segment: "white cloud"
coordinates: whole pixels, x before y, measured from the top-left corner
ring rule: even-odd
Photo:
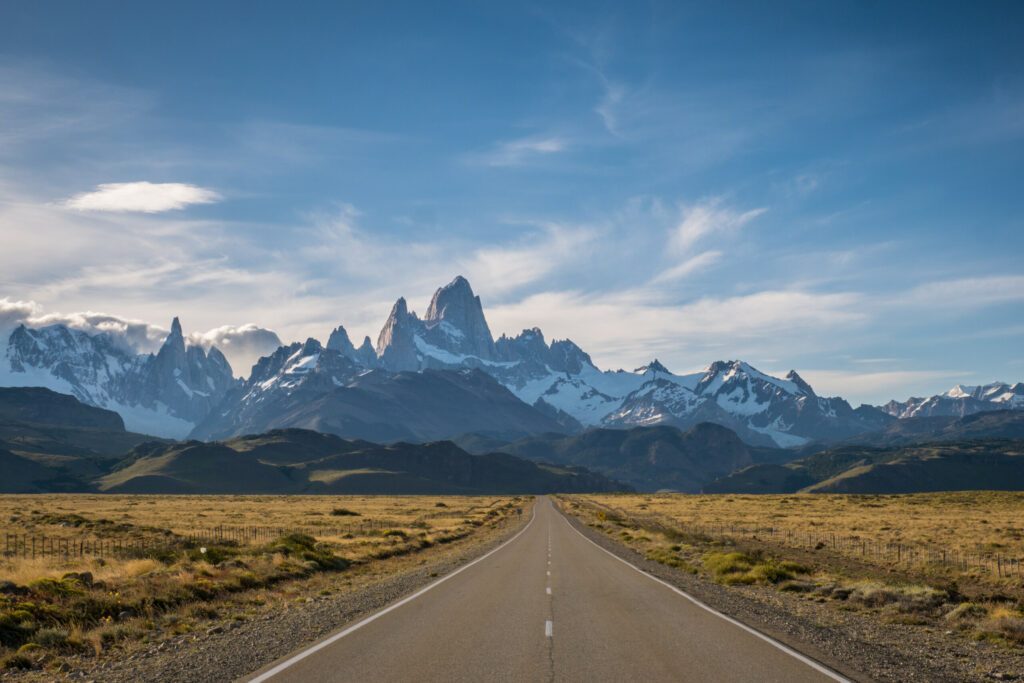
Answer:
[[[189,335],[189,342],[207,349],[215,345],[228,359],[236,375],[248,376],[251,368],[259,358],[268,355],[283,344],[274,331],[250,323],[240,326],[226,325],[212,329],[204,333],[193,333]]]
[[[185,183],[153,183],[146,181],[101,184],[94,191],[78,194],[65,201],[65,205],[70,208],[83,211],[128,212],[156,213],[182,209],[190,205],[214,203],[222,199],[221,195],[212,190]]]
[[[815,349],[822,337],[828,338],[840,330],[859,326],[868,318],[859,310],[862,299],[857,293],[822,294],[802,291],[771,290],[730,297],[707,297],[680,305],[666,299],[664,290],[640,288],[614,293],[584,293],[577,291],[554,291],[528,296],[519,302],[491,307],[487,313],[494,333],[515,332],[528,327],[540,326],[549,338],[571,338],[590,352],[595,361],[602,367],[630,367],[656,356],[672,366],[685,368],[706,363],[712,353],[725,358],[757,356],[763,357],[776,351],[797,354]]]
[[[43,313],[43,307],[33,301],[13,301],[6,298],[0,300],[0,341],[6,341],[7,335],[17,326],[23,324],[29,327],[37,328],[51,325],[60,324],[92,334],[107,333],[124,348],[136,353],[148,352],[156,349],[167,335],[168,330],[139,320],[125,318],[98,312],[87,311],[68,313]]]
[[[670,250],[680,254],[687,253],[696,243],[711,235],[728,235],[738,230],[767,211],[766,207],[740,212],[724,205],[720,197],[684,207],[681,221],[672,231],[669,242]]]
[[[564,138],[556,136],[533,136],[500,143],[491,150],[482,154],[472,155],[468,158],[470,162],[493,167],[509,167],[523,165],[534,159],[562,152],[568,149],[569,141]]]
[[[529,235],[516,243],[476,249],[469,258],[462,260],[461,268],[470,280],[491,294],[502,294],[536,282],[574,260],[584,258],[595,236],[595,231],[585,228],[573,228],[549,223],[540,232]]]
[[[106,334],[131,353],[151,353],[159,349],[169,333],[169,328],[136,319],[89,311],[66,313],[43,313],[43,307],[33,301],[14,301],[3,297],[0,301],[0,344],[5,343],[10,332],[20,324],[35,328],[59,324],[91,334]],[[204,332],[193,332],[187,336],[190,343],[208,349],[214,345],[223,352],[237,374],[247,375],[252,364],[260,357],[268,354],[281,345],[281,341],[274,331],[250,323],[239,326],[224,325]]]
[[[930,282],[915,287],[895,301],[897,305],[909,304],[946,309],[950,307],[961,307],[968,308],[1024,301],[1024,275],[994,275],[983,277],[965,278]]]
[[[719,262],[722,256],[722,251],[710,250],[698,254],[681,262],[677,265],[669,268],[659,273],[651,280],[651,284],[661,284],[686,278]]]
[[[919,395],[933,395],[949,388],[966,377],[971,377],[972,373],[954,370],[918,370],[862,372],[839,370],[809,369],[798,369],[799,374],[822,396],[841,396],[855,406],[861,403],[880,404],[894,398],[901,400],[906,397],[899,394],[911,385]]]

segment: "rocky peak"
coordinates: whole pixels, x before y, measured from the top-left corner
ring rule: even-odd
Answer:
[[[651,373],[655,375],[659,373],[671,375],[672,373],[657,359],[655,359],[647,365],[636,369],[634,372],[638,374],[644,374]]]
[[[791,370],[786,374],[785,379],[793,383],[803,393],[810,396],[815,396],[815,393],[811,386],[794,370]]]
[[[355,348],[351,342],[347,333],[344,327],[340,325],[330,333],[326,348],[338,351],[350,357],[355,354]]]
[[[469,282],[463,276],[457,276],[453,281],[435,292],[423,321],[430,332],[430,340],[434,345],[449,351],[466,355],[473,355],[483,359],[492,359],[494,355],[494,341],[485,318],[480,298],[474,294]]]
[[[539,328],[524,329],[520,334],[514,337],[509,337],[503,334],[495,343],[496,356],[498,360],[507,362],[526,361],[534,361],[542,365],[548,362],[549,350],[542,332]]]
[[[585,365],[593,365],[591,357],[570,339],[553,341],[550,348],[552,369],[558,372],[565,372],[573,374],[579,373]]]
[[[415,338],[418,332],[423,332],[423,324],[414,313],[409,313],[404,296],[396,301],[388,318],[378,337],[376,354],[385,368],[397,371],[414,371],[420,369],[419,356],[417,351]]]

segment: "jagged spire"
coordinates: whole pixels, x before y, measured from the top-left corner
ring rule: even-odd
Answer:
[[[351,356],[356,351],[352,344],[344,327],[340,325],[334,329],[330,335],[326,348],[338,351],[346,355]]]
[[[487,359],[494,358],[494,341],[483,311],[481,300],[474,293],[470,284],[463,276],[459,275],[447,285],[438,289],[434,295],[423,319],[429,329],[446,322],[450,329],[445,331],[447,338],[444,343],[446,347],[451,343],[455,351]],[[451,339],[452,328],[458,339]]]

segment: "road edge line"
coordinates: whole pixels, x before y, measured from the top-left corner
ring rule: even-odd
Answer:
[[[412,601],[436,587],[501,550],[512,543],[525,533],[535,521],[537,505],[539,501],[535,500],[530,521],[518,532],[511,538],[481,556],[443,576],[434,582],[420,589],[414,593],[372,614],[296,654],[265,672],[253,678],[245,679],[250,683],[262,683],[269,680],[302,660],[400,607]]]
[[[584,534],[571,523],[567,515],[555,505],[556,510],[569,527],[587,541],[610,556],[650,579],[666,587],[685,598],[695,605],[757,637],[839,683],[855,683],[848,678],[808,656],[746,624],[717,610],[679,588],[638,567],[598,544]]]

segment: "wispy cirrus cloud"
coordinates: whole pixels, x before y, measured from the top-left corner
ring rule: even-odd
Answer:
[[[710,236],[717,235],[722,236],[732,234],[766,212],[767,208],[763,207],[742,211],[737,210],[725,204],[723,198],[717,197],[682,208],[682,219],[672,232],[669,241],[669,247],[676,253],[685,254],[698,242]]]
[[[481,153],[469,155],[467,158],[470,163],[493,167],[510,167],[526,165],[541,158],[563,152],[569,149],[570,143],[568,139],[560,136],[531,136],[514,140],[501,142],[497,144],[492,148]]]
[[[943,308],[952,307],[965,307],[970,308],[1024,301],[1024,275],[1000,275],[948,279],[923,283],[914,287],[895,301],[895,305],[913,305],[933,307],[940,301]]]
[[[224,198],[213,190],[186,183],[154,183],[146,181],[122,183],[108,183],[99,185],[95,190],[75,195],[65,201],[64,205],[72,209],[86,211],[158,213],[183,209],[191,205],[215,203]]]
[[[688,277],[708,268],[721,261],[722,252],[717,250],[708,250],[695,255],[659,273],[651,280],[651,284],[663,284],[683,279]]]

